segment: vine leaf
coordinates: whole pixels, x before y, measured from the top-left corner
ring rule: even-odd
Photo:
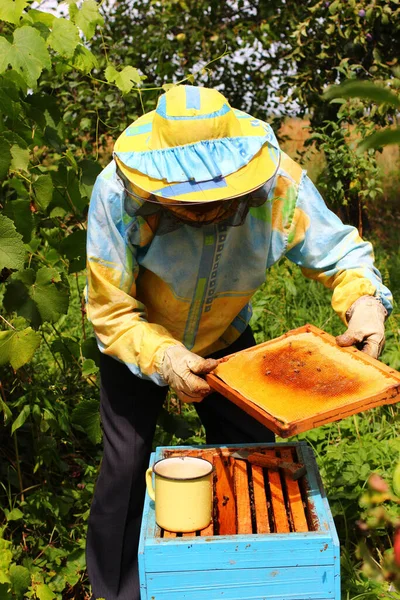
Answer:
[[[39,327],[45,321],[52,322],[56,322],[62,315],[67,313],[69,304],[69,288],[68,283],[64,275],[59,273],[55,268],[43,267],[36,272],[32,269],[26,269],[16,274],[11,280],[7,287],[3,302],[4,306],[8,312],[16,311],[19,315],[24,317],[30,321],[35,328]]]
[[[3,215],[0,215],[0,271],[4,268],[15,269],[19,269],[23,268],[24,262],[25,252],[21,234],[16,231],[15,226],[11,219]]]
[[[123,94],[129,93],[134,85],[140,86],[142,82],[141,77],[137,69],[131,66],[124,67],[122,71],[118,72],[113,65],[108,65],[105,71],[105,76],[108,82],[115,83],[117,87],[121,90]]]
[[[16,370],[31,360],[37,348],[39,347],[41,340],[41,335],[29,327],[19,331],[14,330],[0,331],[0,365],[5,365],[8,361],[15,370]]]
[[[19,21],[23,11],[28,4],[28,0],[1,0],[0,7],[0,20],[3,20],[13,24],[17,25]]]
[[[52,200],[54,187],[52,179],[50,175],[40,175],[37,179],[33,184],[33,188],[35,195],[36,202],[41,211],[45,211]]]
[[[376,149],[381,146],[392,145],[400,145],[400,128],[393,129],[385,128],[380,131],[374,133],[365,138],[359,145],[357,149],[360,153],[370,149]]]
[[[62,56],[64,56],[68,58],[73,56],[75,49],[80,43],[79,31],[76,26],[69,20],[63,18],[59,18],[54,21],[51,34],[49,36],[47,41],[52,48]]]
[[[15,31],[13,37],[13,43],[8,42],[4,37],[0,37],[0,73],[6,72],[9,65],[15,70],[30,87],[36,87],[37,80],[44,68],[51,69],[51,64],[50,57],[46,46],[46,42],[35,28],[28,26],[23,26]]]
[[[53,600],[56,598],[56,594],[44,583],[40,583],[34,586],[33,586],[36,596],[39,600]]]
[[[15,144],[10,148],[12,159],[11,164],[11,168],[15,170],[19,170],[23,171],[28,172],[29,157],[30,155],[29,149],[22,148]]]
[[[98,400],[90,399],[81,401],[72,412],[72,422],[77,429],[85,432],[89,439],[93,444],[97,444],[101,442],[102,436],[100,422],[99,405]]]
[[[34,215],[31,211],[29,199],[23,198],[19,198],[7,204],[3,210],[3,214],[8,217],[13,221],[17,231],[23,236],[23,243],[29,243],[32,237],[32,233],[35,228],[36,222]]]
[[[9,148],[4,142],[4,138],[1,138],[1,142],[2,148],[0,155],[0,179],[4,179],[6,176],[10,167],[12,158],[11,153]]]
[[[91,39],[95,32],[96,25],[104,25],[104,17],[100,14],[98,6],[95,0],[84,0],[80,9],[76,6],[75,2],[70,4],[69,9],[70,16],[74,23],[80,28],[87,39]]]
[[[79,272],[85,268],[86,260],[86,230],[77,230],[65,238],[63,240],[60,245],[60,251],[70,262],[69,269],[69,273]]]
[[[73,64],[76,69],[83,72],[85,74],[87,74],[95,68],[98,68],[98,62],[96,56],[85,47],[83,45],[79,45],[76,49],[73,59]]]
[[[28,588],[31,584],[31,576],[29,571],[26,567],[19,565],[11,565],[10,570],[10,575],[12,588],[17,597],[23,597],[24,593]],[[17,511],[21,514],[20,519],[23,518],[23,513],[19,509],[15,508],[8,515],[7,520],[10,521],[10,515],[16,511]]]
[[[333,85],[324,93],[323,98],[328,100],[338,98],[362,98],[376,102],[378,104],[386,103],[396,107],[400,107],[400,100],[393,92],[370,81],[354,80],[350,79],[339,85]]]

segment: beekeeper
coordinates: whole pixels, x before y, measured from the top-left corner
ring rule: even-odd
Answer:
[[[378,358],[384,342],[384,320],[391,308],[391,296],[374,265],[371,244],[363,241],[355,228],[344,225],[326,206],[320,195],[302,168],[281,151],[270,125],[230,106],[221,93],[212,89],[179,85],[161,96],[155,110],[137,119],[116,141],[113,160],[96,180],[90,205],[88,227],[88,312],[101,352],[101,414],[104,433],[104,453],[90,514],[87,543],[88,572],[95,598],[136,600],[140,598],[137,568],[137,550],[147,468],[158,415],[170,384],[183,401],[194,402],[205,428],[208,443],[240,443],[273,441],[273,434],[227,400],[211,391],[202,376],[215,368],[217,358],[255,344],[250,328],[251,297],[265,280],[266,270],[284,256],[300,266],[305,276],[318,281],[333,290],[332,306],[349,328],[336,341],[344,346],[360,343],[366,353]]]

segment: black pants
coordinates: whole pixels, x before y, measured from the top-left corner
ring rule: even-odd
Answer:
[[[145,472],[148,466],[157,419],[168,389],[134,376],[125,365],[102,354],[100,368],[101,378],[100,407],[104,436],[104,454],[89,517],[87,540],[87,565],[94,598],[103,598],[107,600],[140,600],[137,561],[137,552],[145,489]],[[245,413],[235,405],[217,393],[212,393],[201,402],[194,405],[206,430],[206,440],[210,444],[274,442],[274,434]],[[255,345],[251,329],[247,328],[237,341],[224,351],[213,354],[214,358]]]

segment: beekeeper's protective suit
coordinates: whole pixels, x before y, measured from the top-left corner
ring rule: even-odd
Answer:
[[[319,281],[333,290],[332,306],[349,328],[338,340],[342,346],[362,342],[365,351],[377,358],[384,343],[384,319],[391,309],[391,296],[374,264],[371,244],[363,241],[355,228],[345,225],[329,210],[303,169],[281,151],[270,125],[232,107],[217,90],[179,85],[160,97],[156,110],[142,116],[123,132],[115,144],[114,159],[97,178],[90,205],[88,229],[88,310],[102,354],[101,371],[101,407],[104,432],[104,457],[90,515],[88,537],[88,567],[95,598],[139,600],[136,560],[137,544],[144,492],[144,473],[147,466],[157,417],[170,384],[184,401],[195,401],[210,444],[272,441],[272,434],[224,398],[214,393],[198,403],[211,389],[199,375],[209,372],[217,365],[215,358],[255,344],[249,326],[251,312],[250,299],[268,275],[265,271],[283,256],[300,266],[305,276]]]

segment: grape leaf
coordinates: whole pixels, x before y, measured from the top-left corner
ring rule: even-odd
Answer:
[[[96,56],[85,47],[83,45],[79,45],[76,49],[74,54],[73,61],[74,66],[77,70],[81,71],[85,74],[87,74],[95,68],[98,68],[98,62]]]
[[[24,516],[21,510],[17,508],[15,508],[8,512],[8,514],[6,516],[7,521],[14,521],[22,519]],[[11,572],[11,568],[12,568],[11,566],[10,570]]]
[[[31,584],[31,577],[28,569],[20,565],[11,565],[10,570],[10,575],[12,588],[17,597],[23,597],[24,593],[28,588]],[[23,516],[23,512],[19,511],[21,514],[21,519]],[[14,509],[12,512],[19,510],[20,509]],[[11,513],[9,513],[8,518],[9,519]]]
[[[28,0],[1,0],[0,7],[0,20],[3,20],[13,24],[17,25],[21,17],[23,11],[28,4]]]
[[[0,272],[3,268],[20,269],[23,267],[24,263],[25,252],[21,234],[16,231],[14,223],[7,217],[3,215],[0,215]]]
[[[396,466],[394,470],[393,477],[393,484],[392,482],[394,492],[400,499],[400,461],[399,461]]]
[[[54,187],[52,179],[50,175],[40,175],[37,179],[33,184],[33,189],[35,194],[36,202],[41,211],[45,211],[52,200]]]
[[[67,313],[69,304],[69,289],[64,277],[61,277],[57,270],[52,268],[44,267],[37,271],[35,286],[32,286],[30,294],[37,306],[43,321],[47,321],[54,322],[58,320],[61,315]]]
[[[132,87],[135,85],[140,86],[142,82],[140,75],[137,69],[131,66],[124,67],[119,73],[112,65],[108,65],[105,71],[105,76],[108,82],[114,82],[119,89],[125,94],[131,91]]]
[[[30,321],[35,328],[39,327],[44,321],[55,322],[59,319],[62,314],[67,314],[69,303],[69,288],[68,283],[64,275],[60,275],[58,271],[53,268],[43,267],[36,272],[32,269],[26,269],[16,274],[8,284],[3,301],[4,306],[8,312],[16,311],[18,315],[22,316]]]
[[[357,151],[360,153],[371,148],[376,149],[381,146],[392,145],[400,145],[400,128],[393,129],[385,128],[380,131],[375,132],[364,139],[358,146]]]
[[[82,366],[82,375],[85,377],[96,374],[99,370],[95,363],[92,359],[85,359]]]
[[[6,72],[9,65],[19,73],[24,81],[32,88],[36,87],[37,80],[44,68],[51,68],[50,56],[46,47],[46,42],[35,28],[28,26],[24,26],[15,30],[13,37],[13,44],[9,43],[4,37],[0,37],[0,73]]]
[[[10,362],[11,366],[16,370],[31,360],[37,348],[39,347],[41,340],[41,335],[29,327],[19,331],[14,330],[0,331],[0,365]]]
[[[23,236],[23,242],[28,243],[30,242],[35,225],[35,219],[34,215],[31,211],[30,203],[29,199],[22,199],[20,198],[8,203],[3,210],[3,214],[8,217],[13,221],[17,231]]]
[[[29,16],[35,24],[36,23],[42,23],[48,27],[51,28],[55,19],[57,18],[55,15],[49,12],[42,11],[35,9],[30,8],[29,12]]]
[[[15,144],[10,148],[12,157],[11,166],[12,169],[17,170],[28,171],[29,158],[30,154],[29,149],[22,148]]]
[[[4,179],[6,176],[10,167],[12,158],[10,150],[4,143],[4,137],[1,141],[1,143],[2,149],[0,155],[0,179]]]
[[[64,56],[68,58],[73,56],[75,49],[80,42],[79,32],[76,26],[69,20],[63,18],[59,18],[54,21],[51,33],[47,40],[51,47],[62,56]]]
[[[98,400],[90,399],[81,401],[72,412],[72,422],[76,428],[84,431],[87,435],[89,439],[93,444],[97,444],[101,442],[102,436],[100,422],[99,405]]]
[[[36,585],[35,584],[34,589],[35,593],[38,599],[39,600],[53,600],[57,597],[56,596],[47,585],[43,583],[40,583]]]
[[[93,36],[95,31],[96,25],[104,25],[104,17],[100,14],[96,0],[84,0],[80,9],[73,3],[70,4],[69,9],[70,16],[76,25],[80,28],[87,39],[91,39]]]

